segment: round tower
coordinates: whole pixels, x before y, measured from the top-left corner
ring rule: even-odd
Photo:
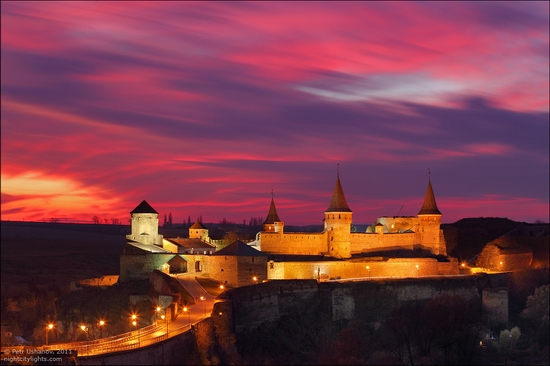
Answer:
[[[189,238],[196,238],[200,239],[205,242],[210,242],[209,233],[209,231],[201,222],[197,221],[189,228]]]
[[[420,238],[420,244],[424,247],[431,250],[432,253],[438,255],[447,255],[444,237],[440,229],[442,215],[437,206],[430,178],[429,178],[423,205],[418,215]]]
[[[327,235],[328,247],[328,251],[329,255],[340,258],[347,258],[351,257],[350,240],[350,231],[352,220],[352,212],[347,203],[344,194],[340,181],[338,173],[330,205],[325,212],[325,217],[324,224]]]
[[[127,239],[138,242],[142,244],[155,245],[162,245],[162,235],[158,235],[158,212],[153,209],[144,199],[135,209],[130,212],[131,216],[131,234],[127,235]]]
[[[277,232],[282,234],[284,229],[284,223],[280,219],[277,213],[273,197],[273,191],[272,193],[272,197],[269,211],[266,219],[263,223],[263,228],[265,232]]]

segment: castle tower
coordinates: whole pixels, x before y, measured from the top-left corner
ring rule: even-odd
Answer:
[[[423,205],[419,213],[418,213],[420,237],[420,244],[424,247],[430,248],[433,254],[438,254],[447,255],[444,237],[440,229],[441,221],[441,215],[442,215],[437,206],[430,178],[429,178]]]
[[[272,191],[272,197],[269,211],[266,219],[263,224],[264,231],[269,232],[280,232],[282,235],[284,228],[284,223],[279,219],[274,202],[273,195]]]
[[[136,241],[142,244],[153,245],[162,245],[162,235],[158,235],[158,212],[153,209],[144,199],[135,209],[130,212],[131,216],[131,234],[126,236],[128,240]]]
[[[209,233],[209,231],[201,222],[197,221],[189,228],[189,238],[197,238],[202,240],[205,242],[210,242]]]
[[[327,232],[328,248],[329,255],[340,258],[347,258],[351,257],[350,240],[350,229],[352,221],[352,212],[347,203],[344,194],[340,181],[338,172],[336,181],[330,205],[325,212],[325,231]]]

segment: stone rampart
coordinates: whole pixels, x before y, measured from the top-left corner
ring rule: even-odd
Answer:
[[[374,260],[365,258],[365,259],[349,261],[322,261],[316,262],[308,261],[300,262],[296,261],[292,262],[273,262],[268,263],[268,279],[300,279],[347,278],[404,277],[416,277],[450,275],[456,275],[459,273],[458,262],[455,258],[451,258],[448,262],[439,262],[434,258],[398,258],[380,259]]]
[[[71,287],[71,291],[80,290],[84,287],[108,287],[113,285],[117,283],[119,276],[117,275],[112,275],[108,276],[104,276],[95,278],[86,279],[78,281],[72,281],[70,285]]]
[[[148,279],[151,272],[155,270],[161,270],[163,264],[167,262],[176,255],[175,254],[153,253],[148,253],[144,254],[124,254],[120,256],[120,275],[119,280],[122,282],[126,282],[134,280],[139,280]]]
[[[344,320],[361,320],[373,323],[383,321],[392,310],[407,302],[416,301],[427,301],[441,295],[458,295],[466,299],[479,303],[481,309],[481,288],[489,282],[479,280],[474,276],[458,276],[454,277],[393,279],[378,280],[318,282],[314,280],[273,280],[260,285],[243,287],[230,290],[221,295],[220,299],[231,302],[234,324],[236,333],[250,331],[258,327],[263,323],[275,323],[283,316],[287,315],[299,308],[313,307],[314,302],[320,301],[321,307],[330,313],[333,321]]]

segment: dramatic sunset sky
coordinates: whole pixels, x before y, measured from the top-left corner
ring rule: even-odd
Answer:
[[[238,223],[267,215],[272,194],[280,217],[287,225],[321,224],[324,210],[328,208],[339,167],[339,175],[355,224],[371,223],[379,216],[416,215],[421,208],[428,181],[428,170],[444,224],[468,217],[506,217],[520,222],[549,221],[549,2],[234,2],[1,2],[1,210],[2,220],[38,221],[51,219],[90,221],[94,215],[127,223],[131,212],[144,198],[162,215],[171,213],[175,224],[202,216],[204,222],[232,221]]]

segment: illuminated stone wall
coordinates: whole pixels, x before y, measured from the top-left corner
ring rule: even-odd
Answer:
[[[327,236],[326,232],[318,233],[305,233],[297,232],[293,233],[275,232],[261,232],[258,234],[261,247],[260,246],[261,251],[270,253],[291,254],[296,254],[317,255],[320,253],[328,253]]]
[[[409,250],[421,248],[430,253],[446,255],[446,244],[438,218],[428,217],[423,218],[421,226],[417,217],[392,218],[381,218],[383,225],[382,233],[358,233],[349,231],[349,225],[333,225],[327,229],[331,230],[318,233],[282,232],[260,232],[257,237],[261,251],[269,253],[286,254],[317,255],[321,253],[329,254],[331,250],[331,238],[336,238],[339,246],[343,248],[348,246],[342,241],[349,241],[349,250],[352,254],[404,249]],[[415,228],[417,232],[400,232],[406,228]],[[340,249],[339,253],[347,253],[347,249]],[[349,254],[339,256],[346,259]]]
[[[529,267],[533,259],[533,255],[531,251],[526,249],[503,249],[494,243],[490,243],[485,246],[476,261],[476,266],[497,271],[507,271],[516,270]]]
[[[267,272],[268,279],[319,279],[321,280],[339,277],[343,279],[365,277],[391,277],[395,278],[406,277],[439,276],[438,275],[459,275],[458,261],[452,257],[449,262],[439,262],[433,258],[395,258],[372,260],[370,257],[369,260],[323,261],[314,262],[310,261],[292,262],[269,262]]]
[[[415,243],[418,243],[418,235],[414,233],[352,233],[350,237],[351,243],[351,253],[366,253],[384,250],[393,250],[406,249],[410,250],[414,249]]]
[[[267,279],[266,269],[267,267],[267,257],[263,256],[231,256],[216,255],[208,257],[208,265],[210,277],[218,280],[232,287],[244,286],[257,283]],[[256,282],[252,279],[256,276]]]
[[[135,213],[131,215],[131,234],[126,236],[129,240],[136,241],[143,244],[155,245],[162,245],[162,237],[164,236],[158,234],[158,214],[154,213]]]
[[[119,279],[121,282],[125,282],[135,280],[140,280],[149,278],[149,274],[155,270],[163,271],[163,265],[175,256],[175,254],[155,253],[145,253],[143,254],[122,254],[120,257],[120,274]],[[201,271],[208,271],[208,257],[203,255],[179,255],[187,261],[187,266],[188,272],[196,272],[197,263],[198,261],[198,266]]]

